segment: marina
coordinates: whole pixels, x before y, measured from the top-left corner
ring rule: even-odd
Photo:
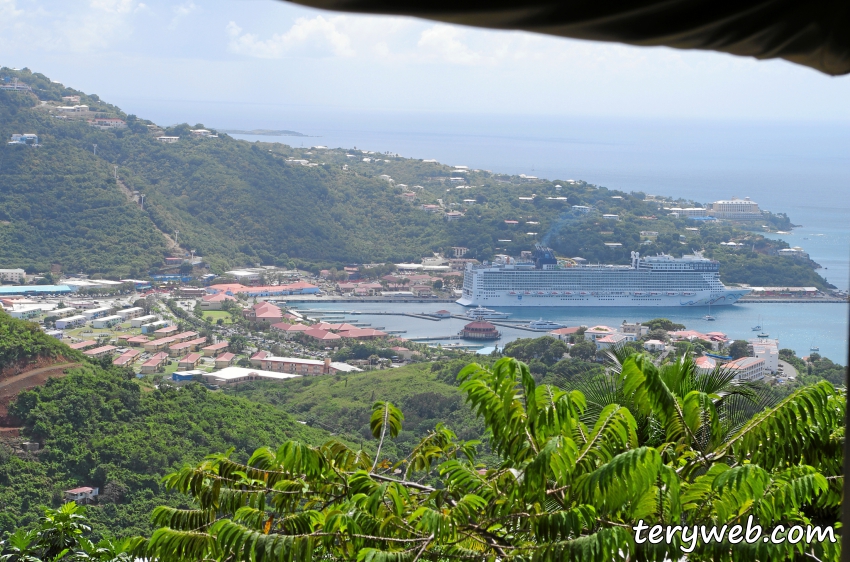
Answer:
[[[818,353],[842,364],[846,363],[846,353],[848,304],[835,302],[813,307],[806,303],[750,304],[711,308],[716,321],[703,320],[706,309],[684,307],[649,309],[637,307],[562,308],[556,309],[498,308],[512,315],[509,320],[488,320],[498,327],[502,337],[495,343],[500,348],[514,339],[539,337],[548,333],[531,330],[527,327],[530,322],[540,319],[548,320],[569,326],[619,325],[624,321],[645,321],[655,318],[666,318],[697,331],[720,331],[735,339],[748,340],[757,336],[764,329],[772,337],[780,340],[780,347],[793,349],[799,357],[811,354],[810,347],[819,347]],[[463,343],[475,346],[475,341],[458,339],[457,334],[471,320],[465,316],[466,308],[456,304],[434,304],[430,308],[418,303],[393,304],[391,309],[384,303],[347,303],[343,310],[338,304],[313,302],[295,309],[302,314],[336,314],[357,322],[361,321],[384,326],[388,330],[406,330],[403,338],[430,343]],[[427,315],[440,309],[451,312],[451,317],[440,319]],[[751,329],[757,324],[760,328],[756,333]]]

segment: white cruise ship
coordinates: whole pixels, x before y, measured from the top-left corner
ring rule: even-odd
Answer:
[[[573,263],[559,263],[551,249],[537,246],[533,261],[519,261],[506,256],[499,257],[494,262],[476,266],[468,263],[465,271],[462,296],[457,302],[463,306],[541,307],[598,306],[682,307],[732,305],[751,291],[747,289],[732,289],[723,285],[719,278],[719,264],[697,253],[679,258],[663,255],[642,258],[637,252],[631,252],[631,265],[577,265]]]

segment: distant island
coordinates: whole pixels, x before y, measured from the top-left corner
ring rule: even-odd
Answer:
[[[280,130],[258,129],[250,130],[228,129],[217,129],[221,132],[229,134],[259,135],[262,136],[287,136],[306,137],[311,136],[299,132],[287,130]]]

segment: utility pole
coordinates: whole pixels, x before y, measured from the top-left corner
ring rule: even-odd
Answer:
[[[92,147],[93,145],[93,152],[96,157],[97,144],[93,144]]]

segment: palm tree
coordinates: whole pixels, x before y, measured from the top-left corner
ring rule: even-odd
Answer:
[[[588,406],[583,418],[584,423],[593,423],[609,404],[617,404],[627,407],[636,418],[640,444],[655,446],[661,444],[665,433],[658,420],[636,404],[635,393],[626,389],[628,373],[624,374],[624,365],[629,364],[633,377],[635,368],[640,370],[644,377],[651,374],[660,381],[678,402],[683,402],[691,393],[708,398],[717,415],[713,420],[706,416],[692,435],[694,442],[689,445],[701,450],[708,450],[712,445],[723,441],[734,433],[757,412],[761,411],[775,403],[759,384],[738,379],[735,372],[718,366],[709,371],[698,368],[692,354],[688,353],[672,361],[656,366],[646,354],[634,354],[633,350],[624,346],[617,346],[607,351],[609,366],[606,374],[579,381],[573,386],[585,395]]]

